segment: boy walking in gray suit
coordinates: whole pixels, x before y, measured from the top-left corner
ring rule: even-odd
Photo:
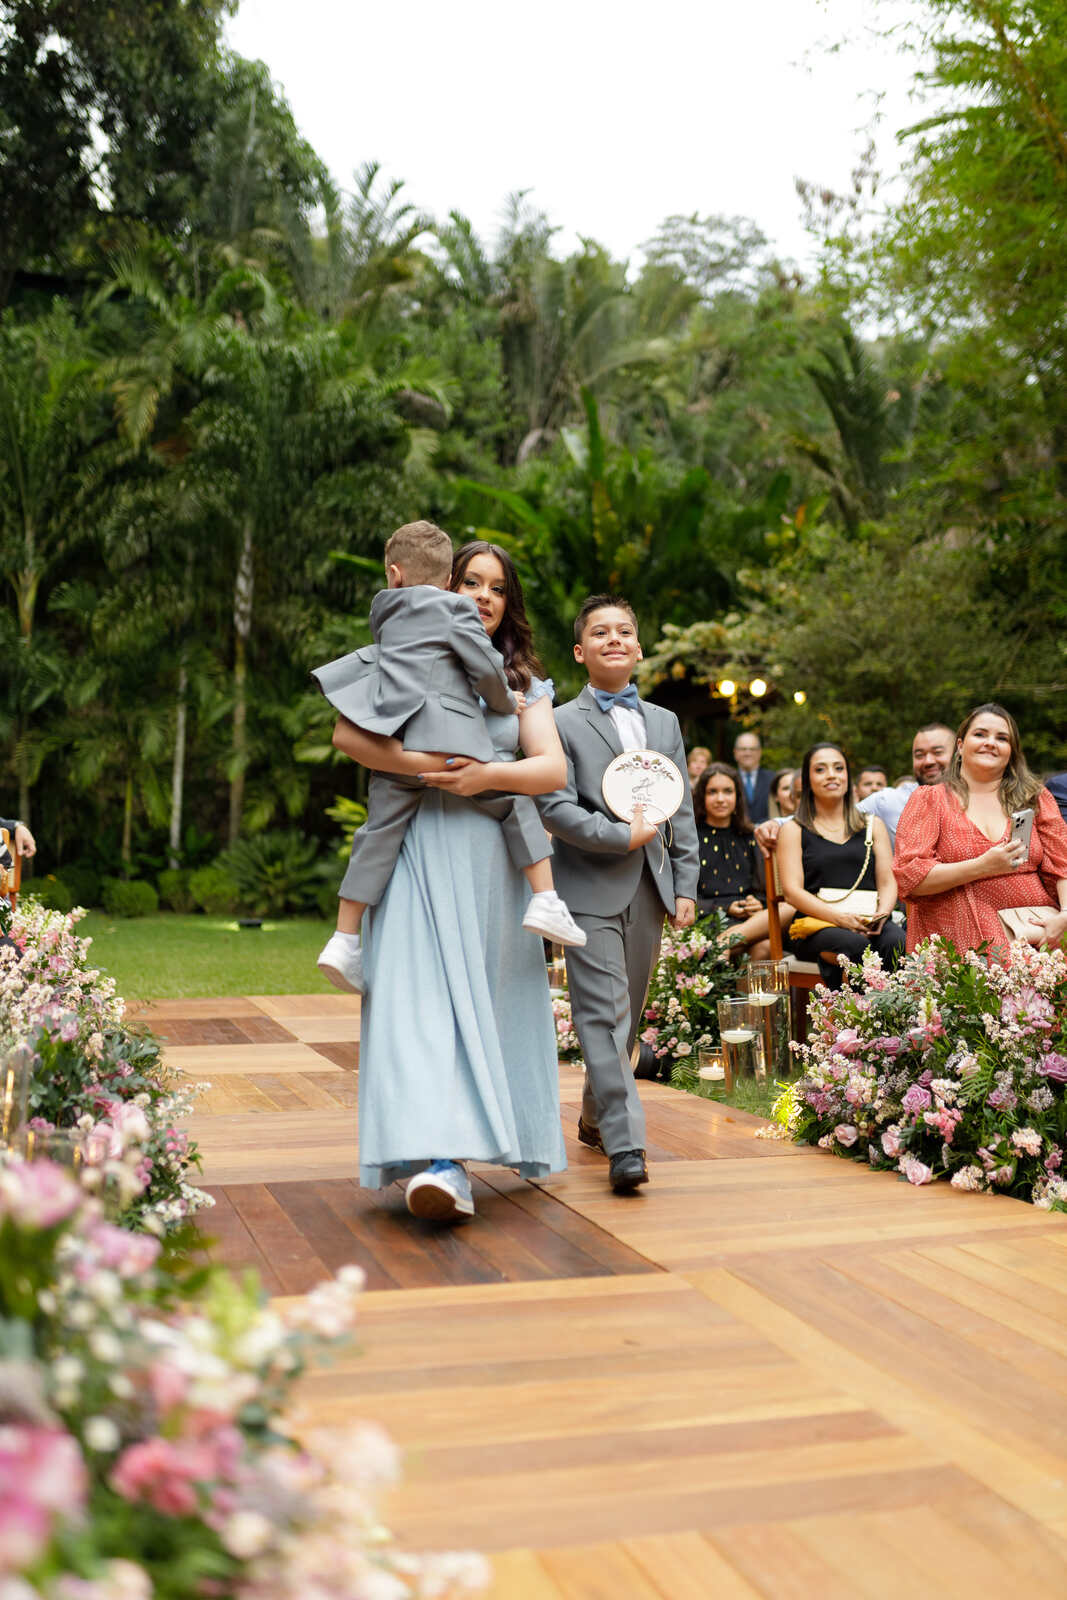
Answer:
[[[399,736],[406,750],[439,751],[490,762],[495,756],[478,697],[493,711],[506,714],[523,708],[509,687],[502,663],[470,599],[446,590],[454,555],[449,535],[426,520],[401,526],[387,541],[384,557],[389,588],[375,595],[369,618],[375,642],[311,673],[334,709],[368,733]],[[360,928],[364,909],[380,900],[396,862],[406,829],[425,792],[417,781],[373,773],[369,782],[367,823],[355,834],[349,865],[341,885],[337,928],[318,958],[319,969],[339,989],[363,992]],[[564,945],[586,941],[554,889],[547,836],[529,796],[485,795],[470,800],[501,822],[512,861],[526,874],[532,893],[522,926]]]
[[[555,878],[587,940],[584,948],[566,950],[572,1013],[586,1068],[578,1138],[610,1157],[609,1180],[617,1193],[631,1190],[648,1181],[644,1115],[631,1066],[631,1055],[641,1023],[650,975],[658,957],[664,914],[677,929],[693,923],[698,875],[698,843],[692,807],[684,803],[672,819],[668,842],[637,806],[629,823],[611,813],[601,793],[605,769],[625,749],[651,749],[669,757],[684,774],[687,760],[677,718],[666,709],[640,699],[629,678],[642,655],[634,610],[623,598],[601,595],[588,598],[575,621],[574,657],[589,673],[589,685],[572,701],[557,708],[555,718],[568,763],[567,787],[536,800],[541,818],[556,842]]]

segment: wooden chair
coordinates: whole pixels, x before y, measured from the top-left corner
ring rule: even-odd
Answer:
[[[0,849],[6,848],[12,859],[12,867],[7,870],[7,897],[13,911],[16,906],[21,883],[22,859],[16,849],[14,839],[7,829],[0,829]]]
[[[783,897],[778,882],[776,858],[772,855],[764,861],[768,920],[768,936],[772,960],[788,962],[788,976],[791,998],[796,990],[795,1018],[796,1022],[796,1036],[801,1043],[806,1039],[808,993],[823,979],[818,963],[809,963],[784,952],[780,919],[776,911]]]

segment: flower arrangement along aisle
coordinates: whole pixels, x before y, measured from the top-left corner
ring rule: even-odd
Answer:
[[[0,946],[0,1053],[25,1045],[32,1054],[29,1111],[37,1148],[44,1148],[53,1130],[65,1130],[105,1168],[109,1162],[120,1177],[124,1154],[132,1145],[138,1149],[144,1186],[129,1196],[125,1222],[157,1231],[180,1223],[211,1198],[189,1183],[189,1173],[200,1164],[198,1153],[179,1126],[195,1097],[196,1087],[171,1083],[162,1064],[159,1044],[147,1031],[131,1029],[124,1021],[125,1003],[116,995],[114,980],[88,964],[90,940],[78,938],[74,930],[84,911],[61,914],[28,897],[21,899],[8,924],[11,944]]]
[[[682,931],[665,924],[659,959],[651,979],[644,1017],[647,1026],[639,1036],[663,1064],[688,1061],[700,1049],[719,1045],[717,1001],[736,992],[737,971],[720,942],[720,936],[729,929],[722,913],[712,913]]]
[[[892,974],[869,952],[860,966],[846,968],[846,984],[836,995],[818,989],[810,1011],[809,1043],[798,1048],[804,1075],[781,1096],[774,1110],[794,1138],[883,1169],[895,1169],[915,1185],[947,1177],[954,1187],[974,1191],[1000,1190],[1048,1209],[1067,1210],[1067,957],[1061,949],[1039,951],[1022,942],[1012,943],[1005,964],[987,964],[977,951],[959,956],[953,946],[935,938],[918,947]]]
[[[363,1274],[350,1266],[281,1313],[268,1307],[250,1277],[239,1283],[220,1268],[201,1268],[146,1234],[133,1233],[104,1221],[100,1204],[51,1161],[9,1159],[0,1169],[0,1595],[11,1600],[325,1600],[406,1600],[413,1596],[452,1597],[482,1589],[489,1578],[485,1563],[476,1555],[407,1556],[392,1549],[376,1515],[377,1494],[397,1477],[396,1453],[386,1437],[373,1427],[323,1430],[300,1443],[287,1433],[281,1415],[292,1385],[307,1362],[348,1342]]]

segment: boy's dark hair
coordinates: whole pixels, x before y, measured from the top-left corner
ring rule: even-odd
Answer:
[[[879,773],[888,780],[888,773],[886,768],[880,764],[872,763],[863,763],[858,770],[857,779],[862,777],[864,773]]]
[[[584,629],[590,615],[596,611],[608,608],[618,608],[628,613],[636,631],[639,629],[635,611],[630,602],[620,595],[608,594],[590,595],[584,602],[575,619],[574,628],[575,644],[581,644]]]
[[[443,588],[447,585],[453,562],[453,548],[451,539],[441,528],[426,519],[403,525],[391,535],[385,544],[384,559],[386,567],[395,564],[402,567],[407,584],[430,584]]]

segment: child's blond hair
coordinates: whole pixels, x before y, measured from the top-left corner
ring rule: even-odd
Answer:
[[[441,528],[427,520],[420,520],[401,526],[391,535],[385,546],[384,559],[386,567],[394,564],[402,568],[406,584],[429,584],[441,587],[446,587],[452,570],[453,548],[451,539]]]

